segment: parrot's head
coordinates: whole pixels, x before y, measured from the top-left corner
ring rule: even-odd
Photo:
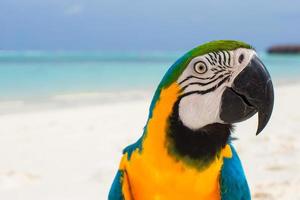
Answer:
[[[187,53],[177,61],[173,65],[166,74],[159,87],[160,89],[175,83],[179,86],[180,90],[176,103],[175,114],[182,125],[191,130],[195,131],[212,124],[231,124],[243,121],[258,113],[258,123],[257,134],[261,132],[268,122],[272,112],[274,99],[273,87],[270,75],[254,49],[249,45],[243,42],[227,40],[219,40],[210,42],[197,47]]]

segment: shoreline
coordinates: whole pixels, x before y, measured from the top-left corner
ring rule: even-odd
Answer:
[[[134,101],[150,101],[155,92],[155,88],[144,88],[146,89],[124,90],[117,91],[115,90],[111,91],[93,92],[87,92],[69,93],[53,95],[48,97],[33,98],[29,98],[12,100],[8,100],[0,101],[0,115],[28,112],[41,112],[45,110],[69,109],[88,106],[88,107],[93,106],[106,105],[118,103],[124,103]],[[300,85],[300,81],[293,79],[291,80],[285,80],[277,81],[273,82],[275,90],[279,88],[292,86],[295,85]]]
[[[106,105],[120,103],[124,103],[140,101],[145,101],[151,98],[154,91],[148,89],[146,90],[135,90],[119,92],[95,92],[79,93],[75,93],[55,95],[47,98],[43,98],[31,100],[18,100],[4,101],[0,101],[0,115],[28,112],[41,112],[45,110],[49,110],[70,109],[81,107],[89,107],[93,106]]]

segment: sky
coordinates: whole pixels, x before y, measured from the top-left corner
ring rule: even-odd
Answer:
[[[180,1],[172,0],[0,0],[0,49],[23,51],[30,50],[53,51],[179,51],[189,49],[207,41],[222,39],[233,39],[242,40],[249,43],[259,50],[263,50],[273,44],[300,43],[300,1],[294,0],[253,0],[249,1],[235,0],[184,0]]]

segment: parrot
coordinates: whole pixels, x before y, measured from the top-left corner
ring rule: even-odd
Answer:
[[[253,47],[245,42],[234,40],[215,40],[201,45],[189,51],[177,60],[167,71],[158,86],[151,102],[147,121],[141,137],[133,144],[125,148],[116,174],[108,194],[109,200],[221,200],[251,200],[251,194],[243,168],[237,152],[234,147],[232,134],[234,123],[245,121],[257,113],[258,121],[256,135],[260,133],[266,126],[271,116],[274,103],[274,92],[272,80],[268,71]]]

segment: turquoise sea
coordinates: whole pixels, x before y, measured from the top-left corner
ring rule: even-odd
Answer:
[[[41,52],[0,52],[0,101],[46,98],[53,95],[87,92],[109,92],[114,91],[118,92],[126,90],[137,90],[154,89],[157,85],[165,72],[172,63],[182,54],[181,52],[169,53],[160,52],[144,53],[113,53],[91,52],[57,52],[53,53]],[[269,70],[275,83],[287,82],[294,81],[300,78],[300,56],[292,55],[269,55],[265,53],[260,53],[260,56]]]

